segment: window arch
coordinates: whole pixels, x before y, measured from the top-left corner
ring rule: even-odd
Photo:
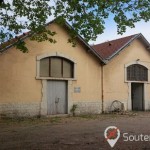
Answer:
[[[134,64],[127,67],[127,80],[132,81],[148,81],[148,69],[144,66],[138,64]]]
[[[74,63],[71,61],[65,58],[61,57],[54,56],[52,57],[47,57],[40,60],[40,77],[47,77],[62,78],[73,78],[74,76],[73,69],[74,71]]]

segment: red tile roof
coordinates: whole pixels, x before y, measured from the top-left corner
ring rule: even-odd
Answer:
[[[139,34],[134,34],[136,35],[133,35],[122,38],[110,41],[109,41],[99,44],[92,46],[93,50],[94,48],[95,50],[102,58],[106,60],[107,59],[108,59],[112,56],[119,50],[121,49],[129,43],[127,42],[131,42],[129,41],[133,39]]]

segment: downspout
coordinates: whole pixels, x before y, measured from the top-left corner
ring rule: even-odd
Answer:
[[[102,113],[104,113],[104,84],[103,81],[104,83],[103,79],[104,75],[103,74],[103,67],[104,65],[102,63],[101,72],[101,86],[102,100]]]

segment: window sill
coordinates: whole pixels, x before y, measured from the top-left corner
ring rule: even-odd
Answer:
[[[74,78],[60,78],[48,77],[36,77],[37,80],[73,80],[71,81],[76,80],[78,79]]]

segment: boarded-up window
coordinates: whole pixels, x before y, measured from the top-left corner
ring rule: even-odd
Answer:
[[[71,78],[73,76],[73,72],[72,67],[73,69],[73,63],[68,62],[70,61],[64,60],[63,61],[63,77],[66,78]]]
[[[41,60],[40,63],[40,76],[43,77],[49,77],[49,58],[45,58]]]
[[[48,77],[63,78],[73,78],[73,71],[74,63],[69,60],[65,59],[66,58],[56,57],[47,57],[49,58],[45,58],[40,61],[40,76],[43,77]]]
[[[54,57],[52,58],[50,58],[50,63],[51,61],[50,65],[51,64],[50,68],[51,70],[50,69],[51,75],[51,77],[62,77],[62,68],[61,70],[62,66],[62,60],[60,58]]]
[[[148,69],[147,68],[143,66],[138,64],[133,64],[135,65],[129,65],[131,66],[127,67],[127,80],[132,81],[148,81]]]

